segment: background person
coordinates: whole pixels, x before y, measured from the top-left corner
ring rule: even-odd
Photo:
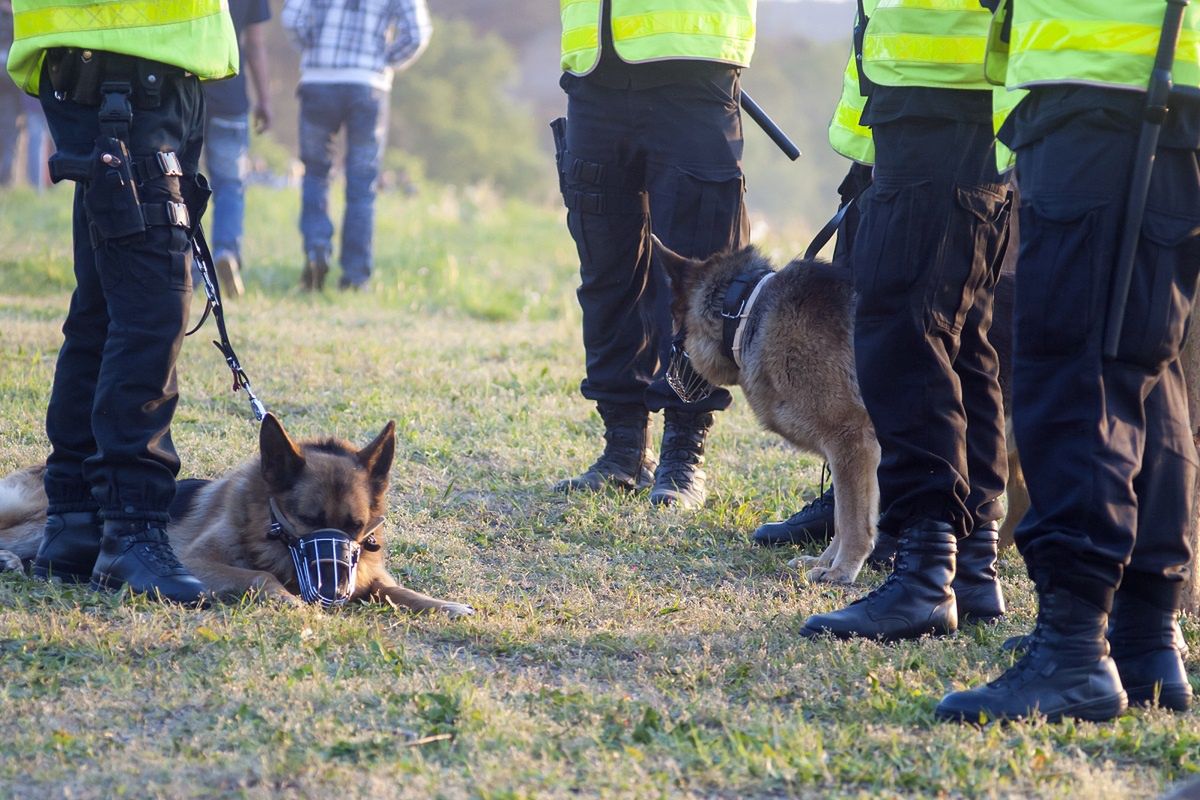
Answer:
[[[650,232],[683,256],[701,258],[748,243],[748,229],[741,164],[740,70],[749,65],[754,48],[756,0],[710,0],[689,6],[667,0],[590,0],[562,5],[562,86],[568,97],[568,113],[559,140],[560,182],[568,212],[567,223],[579,253],[581,284],[577,293],[582,310],[586,373],[580,389],[584,397],[596,403],[605,427],[606,445],[598,460],[583,474],[557,483],[560,491],[596,491],[608,485],[631,489],[652,486],[651,503],[688,508],[701,507],[707,495],[703,448],[716,411],[729,407],[730,392],[718,388],[700,402],[685,403],[662,379],[671,354],[672,326],[666,277],[651,255]],[[664,410],[665,426],[658,462],[648,444],[648,413]],[[712,28],[701,33],[686,19],[703,11]],[[656,19],[653,35],[638,34]]]
[[[51,446],[44,481],[49,504],[45,534],[34,565],[34,576],[91,582],[93,589],[129,588],[175,601],[193,604],[201,598],[202,584],[177,561],[164,531],[180,465],[169,430],[178,397],[175,367],[187,322],[191,293],[191,221],[200,219],[209,193],[198,171],[205,106],[199,80],[228,77],[237,69],[236,38],[222,2],[167,5],[150,24],[127,3],[48,0],[15,0],[16,32],[7,69],[20,88],[39,96],[57,149],[55,164],[77,183],[73,216],[75,289],[65,324],[45,423]]]
[[[300,285],[307,290],[322,290],[329,266],[334,228],[328,213],[329,174],[332,167],[333,139],[344,126],[346,131],[345,202],[342,230],[339,289],[363,289],[368,286],[373,266],[374,201],[387,130],[388,99],[394,73],[414,63],[427,45],[433,29],[425,0],[286,0],[280,20],[301,53],[299,140],[301,161],[305,164],[300,225],[306,258]]]
[[[1173,95],[1154,159],[1148,201],[1137,244],[1133,278],[1116,359],[1103,354],[1109,299],[1154,50],[1132,43],[1157,39],[1167,3],[1147,0],[1112,3],[1021,0],[1011,8],[1007,86],[1030,88],[1000,134],[1016,153],[1021,198],[1015,324],[1013,424],[1031,502],[1015,537],[1038,594],[1038,619],[1025,656],[991,683],[945,697],[935,713],[945,719],[1016,718],[1037,714],[1101,720],[1118,716],[1129,702],[1186,710],[1193,695],[1177,645],[1176,622],[1191,558],[1187,536],[1197,462],[1179,356],[1194,300],[1200,260],[1200,102],[1190,93],[1200,86],[1200,56],[1184,43],[1200,35],[1200,21],[1188,13],[1172,77],[1188,94]]]
[[[269,89],[269,72],[265,36],[265,23],[272,16],[268,0],[228,0],[230,16],[239,39],[240,66],[238,75],[222,81],[206,83],[204,87],[206,104],[205,159],[212,191],[211,246],[216,268],[224,293],[231,296],[240,295],[245,291],[240,268],[242,261],[241,246],[245,208],[245,182],[248,171],[251,107],[246,88],[245,72],[249,73],[254,85],[255,102],[253,112],[256,133],[261,134],[269,129],[272,119]]]
[[[800,634],[899,640],[956,630],[960,616],[976,620],[996,619],[1005,609],[995,570],[1001,502],[1007,470],[997,357],[987,338],[992,312],[992,295],[1006,245],[1010,190],[997,171],[994,151],[992,91],[984,76],[982,59],[991,18],[985,8],[956,4],[951,8],[866,1],[861,41],[862,87],[867,97],[860,124],[870,127],[875,148],[874,182],[864,195],[852,262],[857,296],[854,331],[856,367],[861,391],[881,446],[879,533],[900,538],[892,573],[883,585],[843,610],[810,616]],[[973,585],[959,603],[953,586],[959,568]],[[948,36],[956,37],[956,48],[945,47]],[[963,59],[963,53],[978,53],[978,59]]]

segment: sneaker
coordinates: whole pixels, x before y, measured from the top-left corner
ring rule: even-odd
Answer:
[[[323,249],[314,247],[307,256],[301,279],[301,288],[306,291],[323,291],[324,283],[329,270],[328,253]]]
[[[215,257],[216,275],[222,291],[222,297],[239,297],[246,293],[240,270],[238,258],[231,251],[223,250]]]

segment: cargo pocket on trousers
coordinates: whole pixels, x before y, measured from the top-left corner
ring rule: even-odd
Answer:
[[[695,257],[704,257],[717,252],[735,249],[744,246],[748,239],[748,223],[744,203],[744,179],[739,168],[731,167],[705,169],[679,168],[674,195],[674,206],[668,221],[669,229],[659,235],[683,254]]]
[[[942,245],[939,249],[939,262],[935,267],[936,272],[929,284],[927,305],[932,323],[954,334],[959,332],[980,288],[986,283],[995,281],[994,270],[998,270],[1011,204],[1008,194],[1004,190],[997,191],[981,186],[955,187],[955,208]]]
[[[1200,218],[1177,216],[1163,211],[1148,208],[1143,219],[1140,241],[1122,329],[1122,338],[1118,351],[1119,360],[1135,363],[1155,373],[1179,355],[1195,296],[1197,277],[1200,266]]]
[[[1102,324],[1103,291],[1106,281],[1098,256],[1102,246],[1097,242],[1099,211],[1093,203],[1072,199],[1063,201],[1022,198],[1019,213],[1023,240],[1017,266],[1017,291],[1014,315],[1014,333],[1023,354],[1035,358],[1041,355],[1054,357],[1078,353],[1084,346],[1094,325]]]
[[[868,189],[861,199],[861,214],[852,262],[854,282],[858,297],[858,315],[865,317],[888,317],[909,305],[909,292],[927,268],[928,242],[934,221],[922,210],[920,200],[928,196],[930,181],[905,184],[876,183]]]

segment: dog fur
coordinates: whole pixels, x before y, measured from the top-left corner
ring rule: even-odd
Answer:
[[[386,496],[395,450],[394,422],[389,422],[373,442],[360,449],[343,440],[333,438],[295,443],[274,416],[267,415],[260,430],[260,455],[218,479],[201,486],[185,510],[168,525],[167,532],[175,553],[216,598],[234,599],[249,595],[295,604],[301,603],[294,565],[285,543],[267,536],[270,520],[269,499],[273,499],[299,536],[324,527],[337,527],[361,543],[374,522],[386,515]],[[46,496],[42,487],[43,466],[17,471],[0,480],[0,569],[18,569],[35,558],[46,516]],[[400,585],[386,568],[383,526],[373,531],[380,549],[362,549],[352,600],[377,602],[412,611],[443,611],[454,617],[474,614],[469,605],[429,597]]]
[[[854,363],[852,333],[854,295],[847,270],[814,261],[796,260],[786,266],[763,288],[745,323],[741,368],[723,352],[721,307],[726,289],[738,274],[771,266],[753,246],[700,261],[679,256],[654,239],[654,248],[671,284],[673,323],[686,331],[685,348],[696,370],[714,385],[739,384],[760,423],[800,449],[821,455],[829,464],[835,487],[835,538],[820,556],[801,559],[810,580],[846,584],[854,582],[874,545],[879,502],[877,470],[881,452],[858,388]]]

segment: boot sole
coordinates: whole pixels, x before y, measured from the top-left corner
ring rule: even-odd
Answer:
[[[1126,687],[1126,692],[1130,706],[1149,707],[1156,707],[1173,711],[1184,712],[1190,709],[1193,697],[1190,685],[1186,684],[1153,684],[1148,686]]]
[[[208,607],[208,598],[203,595],[191,600],[181,600],[164,595],[160,592],[138,592],[130,587],[130,591],[134,594],[141,594],[156,602],[168,603],[196,609]],[[89,585],[92,590],[99,593],[110,594],[118,593],[128,585],[124,581],[113,579],[109,576],[103,575],[98,578],[93,573]]]
[[[934,715],[938,720],[978,725],[980,714],[984,716],[987,722],[1018,722],[1043,718],[1050,724],[1056,723],[1065,718],[1069,718],[1086,721],[1103,722],[1117,718],[1125,712],[1129,705],[1126,693],[1122,692],[1091,701],[1062,708],[1049,713],[1039,710],[1032,713],[1011,715],[997,714],[987,709],[979,709],[970,714],[963,710],[951,710],[935,709]]]
[[[30,576],[36,580],[48,582],[52,580],[56,580],[64,584],[81,584],[88,583],[91,579],[91,571],[77,573],[61,569],[56,569],[35,564],[31,570]]]
[[[812,639],[827,635],[843,641],[859,639],[887,644],[917,640],[927,636],[934,638],[943,638],[954,635],[958,629],[949,629],[937,627],[932,627],[911,635],[881,635],[869,636],[858,632],[838,631],[827,628],[813,628],[805,626],[798,634],[803,638]]]

